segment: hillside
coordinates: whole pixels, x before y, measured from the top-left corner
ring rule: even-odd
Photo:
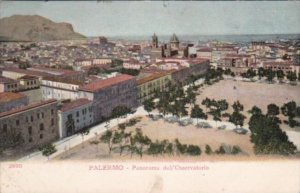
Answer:
[[[0,34],[1,40],[20,41],[42,41],[61,40],[82,39],[86,37],[78,33],[74,32],[72,25],[68,23],[56,23],[48,19],[41,16],[35,15],[16,15],[0,19]]]

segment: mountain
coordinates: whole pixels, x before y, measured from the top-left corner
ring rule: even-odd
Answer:
[[[62,22],[63,23],[56,23],[48,19],[41,16],[35,15],[13,15],[13,16],[0,19],[0,34],[1,40],[17,41],[43,41],[60,40],[83,39],[86,37],[78,33],[74,32],[73,28],[71,24]]]

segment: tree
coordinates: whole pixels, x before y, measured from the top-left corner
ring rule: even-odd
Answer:
[[[199,117],[201,119],[207,119],[207,116],[199,106],[200,105],[195,105],[192,109],[191,113],[191,117],[194,118],[198,119],[197,120],[197,124],[198,122]]]
[[[205,148],[205,153],[208,155],[212,154],[213,152],[210,146],[208,145],[206,145]]]
[[[275,116],[279,115],[279,107],[277,105],[273,104],[269,104],[267,107],[267,115],[271,117],[275,117]]]
[[[275,76],[275,72],[273,71],[271,70],[273,69],[268,69],[266,70],[266,74],[267,80],[271,83],[272,82]]]
[[[282,80],[283,80],[285,75],[283,71],[281,70],[277,70],[276,73],[277,77],[280,82],[282,82]]]
[[[297,77],[296,72],[290,72],[290,70],[287,74],[287,76],[286,76],[289,81],[292,82],[297,80]]]
[[[195,145],[188,145],[187,150],[186,148],[186,153],[190,154],[188,155],[196,156],[201,154],[201,150],[199,146]]]
[[[112,149],[113,145],[112,141],[113,137],[113,132],[109,130],[108,130],[101,136],[100,141],[107,144],[108,145],[109,155],[111,154]]]
[[[151,140],[146,136],[142,133],[141,129],[137,128],[136,127],[136,132],[134,137],[136,141],[137,145],[136,151],[140,156],[140,158],[142,158],[144,150],[144,146],[150,145],[151,144]]]
[[[296,147],[293,143],[288,140],[288,137],[285,132],[283,132],[279,126],[279,123],[273,120],[272,118],[265,115],[259,114],[261,115],[252,115],[249,122],[249,128],[251,132],[251,134],[250,138],[252,143],[254,143],[254,152],[257,154],[281,154],[285,155],[294,154],[296,151]]]
[[[94,67],[89,68],[88,73],[88,75],[98,75],[101,71],[102,70],[98,67],[96,66],[92,66]]]
[[[221,111],[219,109],[216,109],[212,110],[208,113],[211,114],[213,116],[213,120],[216,121],[216,128],[217,126],[217,122],[220,121],[221,121]]]
[[[190,85],[187,89],[186,94],[186,98],[188,103],[190,104],[194,104],[196,100],[196,94],[194,88],[191,86]]]
[[[211,104],[211,100],[210,99],[206,97],[202,102],[203,103],[200,103],[206,107],[206,112],[208,107],[209,108]]]
[[[297,106],[295,101],[291,101],[287,103],[286,103],[281,107],[281,111],[283,115],[294,118],[296,116],[296,112]]]
[[[155,102],[154,104],[153,100],[149,99],[145,101],[143,105],[144,105],[144,108],[148,113],[150,117],[150,113],[155,107]]]
[[[42,154],[42,155],[47,157],[49,161],[49,156],[56,152],[57,150],[55,146],[56,145],[50,144],[46,145],[45,146],[41,148]]]
[[[258,73],[259,79],[260,79],[265,76],[266,72],[265,74],[265,69],[261,67],[258,69]]]
[[[234,145],[231,152],[233,155],[239,154],[241,152],[241,148],[239,146],[235,145]]]
[[[135,69],[130,69],[122,68],[118,71],[121,72],[119,73],[126,74],[134,76],[138,76],[140,72],[139,70]]]
[[[246,117],[238,111],[234,111],[230,117],[229,120],[229,122],[232,122],[237,128],[238,124],[239,126],[243,126],[244,122],[244,121]]]
[[[182,145],[178,139],[175,139],[175,146],[177,150],[177,153],[178,155],[186,153],[187,147],[187,145],[183,144]]]
[[[218,154],[225,154],[226,152],[223,146],[222,145],[219,147],[220,148],[216,150],[215,153]]]
[[[224,111],[228,109],[229,104],[228,103],[225,99],[224,99],[217,101],[218,109],[219,107],[220,111]]]
[[[172,106],[172,110],[173,114],[178,116],[180,118],[184,116],[188,115],[188,111],[186,110],[185,103],[183,100],[175,100],[175,102]]]
[[[119,118],[123,116],[125,116],[130,113],[131,113],[131,109],[126,106],[122,105],[118,105],[120,106],[116,106],[112,111],[111,116],[114,118]]]
[[[238,101],[234,102],[234,104],[232,106],[232,108],[235,109],[233,110],[238,112],[243,111],[244,108],[242,104]]]
[[[253,106],[251,110],[247,111],[251,114],[254,115],[258,115],[262,114],[262,113],[261,109],[256,106]]]
[[[253,68],[251,68],[247,70],[246,75],[247,78],[252,78],[256,76],[256,72],[257,71],[253,70]]]
[[[84,140],[84,136],[89,134],[89,128],[85,128],[81,130],[80,130],[79,134],[81,135],[82,139],[82,147],[84,147],[84,142],[83,144]]]

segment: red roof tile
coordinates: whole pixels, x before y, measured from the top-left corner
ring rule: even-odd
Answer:
[[[49,100],[48,100],[37,103],[25,106],[20,107],[18,108],[12,109],[12,110],[1,113],[0,114],[0,118],[14,114],[19,113],[23,111],[25,111],[41,106],[48,104],[50,104],[56,102],[56,100],[55,99],[51,99]]]
[[[16,83],[16,81],[12,79],[1,76],[0,77],[0,83]]]
[[[91,92],[95,92],[102,89],[127,81],[136,78],[133,76],[123,74],[115,77],[109,78],[106,79],[93,82],[80,87],[80,90]]]
[[[63,104],[63,105],[60,110],[60,111],[65,112],[78,107],[82,106],[91,102],[93,102],[89,100],[84,98],[81,98],[76,100]]]
[[[24,94],[11,92],[2,92],[4,93],[0,93],[0,102],[7,102],[20,99],[21,98],[26,97]]]

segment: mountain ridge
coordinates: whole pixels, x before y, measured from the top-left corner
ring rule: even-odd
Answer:
[[[13,15],[13,16],[1,18],[0,21],[0,36],[2,40],[19,41],[45,41],[62,40],[85,39],[86,37],[74,31],[72,24],[64,22],[55,22],[49,19],[39,15]]]

